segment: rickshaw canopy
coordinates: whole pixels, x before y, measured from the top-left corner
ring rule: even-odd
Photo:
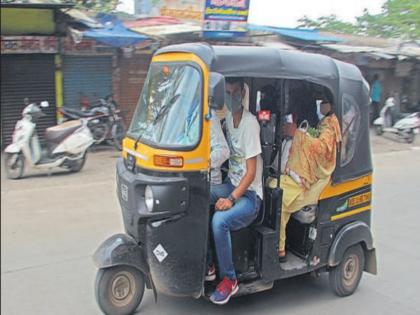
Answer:
[[[369,94],[369,86],[358,68],[354,65],[340,61],[324,55],[295,51],[283,50],[271,47],[220,46],[214,46],[204,43],[189,43],[164,47],[158,50],[155,55],[178,52],[195,54],[206,64],[210,71],[219,73],[227,77],[261,78],[302,80],[321,85],[329,89],[332,95],[334,103],[334,110],[343,129],[343,106],[350,102],[356,107],[360,117],[358,129],[354,140],[356,148],[351,160],[344,164],[338,161],[336,170],[333,175],[333,182],[337,183],[356,178],[371,172],[372,168],[368,125],[370,99]]]

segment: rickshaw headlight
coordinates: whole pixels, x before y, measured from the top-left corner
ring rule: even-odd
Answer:
[[[153,191],[151,187],[152,186],[146,186],[145,191],[145,201],[146,207],[149,212],[152,212],[153,210],[154,204],[154,200]]]

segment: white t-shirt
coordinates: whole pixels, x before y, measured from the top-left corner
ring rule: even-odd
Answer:
[[[262,178],[263,164],[261,156],[260,127],[256,117],[244,109],[238,128],[234,128],[232,114],[228,111],[226,115],[227,135],[227,139],[230,150],[229,167],[229,171],[228,176],[234,186],[238,186],[241,180],[246,173],[246,160],[253,157],[257,157],[257,162],[255,179],[251,184],[248,189],[256,192],[261,199],[263,198],[262,185]]]
[[[211,128],[211,169],[210,173],[211,177],[211,184],[222,184],[222,174],[220,169],[222,165],[229,157],[229,148],[222,130],[219,118],[212,109]]]

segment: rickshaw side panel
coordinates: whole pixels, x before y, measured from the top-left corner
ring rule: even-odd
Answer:
[[[372,234],[370,229],[372,204],[371,201],[372,194],[371,179],[371,174],[356,180],[345,182],[336,186],[332,186],[321,195],[322,200],[319,203],[317,232],[320,233],[313,247],[317,249],[316,255],[320,258],[320,264],[332,267],[339,264],[346,249],[353,245],[360,243],[363,247],[366,259],[365,270],[376,275],[376,257]],[[342,193],[338,193],[341,187],[345,187]]]

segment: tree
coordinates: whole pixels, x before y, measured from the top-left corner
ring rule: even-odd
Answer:
[[[370,14],[366,8],[360,17],[356,17],[356,23],[352,23],[340,21],[335,15],[323,16],[318,19],[313,20],[305,16],[298,20],[300,27],[310,27],[317,28],[321,30],[330,31],[348,34],[354,34],[374,36],[390,37],[412,39],[420,39],[420,0],[388,0],[383,4],[380,14]]]
[[[114,11],[120,2],[119,0],[76,0],[72,1],[76,4],[76,8],[83,9],[87,9],[91,11],[93,11],[97,13],[108,13]]]
[[[352,23],[340,21],[336,15],[332,14],[333,15],[323,16],[315,20],[311,19],[305,15],[305,16],[297,21],[301,24],[298,27],[314,28],[322,30],[334,31],[339,33],[352,34],[357,33],[358,29],[357,26],[352,24]]]

